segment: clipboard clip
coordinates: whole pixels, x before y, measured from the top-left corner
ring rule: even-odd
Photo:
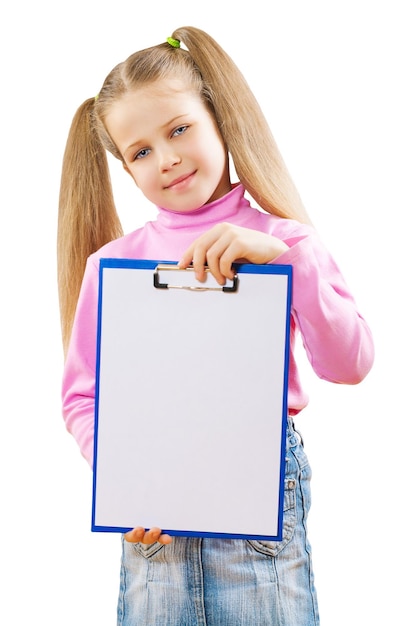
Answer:
[[[218,286],[191,285],[185,284],[180,285],[176,284],[171,284],[160,282],[159,271],[168,271],[173,270],[177,272],[194,272],[194,268],[190,267],[183,269],[179,269],[176,265],[166,264],[158,264],[153,275],[153,283],[155,288],[160,289],[178,289],[192,291],[221,291],[227,293],[232,293],[237,291],[238,287],[238,276],[235,275],[230,285]],[[210,271],[208,267],[204,270],[208,273]]]

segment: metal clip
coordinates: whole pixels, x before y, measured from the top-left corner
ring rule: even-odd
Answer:
[[[236,292],[238,287],[238,278],[235,274],[231,285],[227,285],[215,287],[211,287],[202,285],[188,285],[186,284],[180,285],[164,283],[160,282],[159,277],[159,271],[174,270],[178,272],[194,272],[194,269],[191,267],[183,269],[179,269],[176,265],[164,264],[158,264],[153,275],[153,283],[155,288],[162,289],[178,289],[192,291],[221,291],[227,293]],[[205,268],[206,273],[210,271],[209,268]]]

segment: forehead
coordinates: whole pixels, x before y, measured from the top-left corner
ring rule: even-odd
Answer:
[[[188,85],[178,79],[165,79],[157,82],[146,84],[134,90],[127,92],[111,106],[106,115],[106,125],[112,125],[116,122],[119,123],[123,120],[134,119],[138,120],[143,119],[147,124],[154,118],[168,116],[174,111],[179,111],[194,108],[199,105],[203,105],[203,101],[198,93]]]
[[[178,79],[165,79],[154,83],[146,84],[135,90],[126,93],[111,106],[105,118],[105,125],[114,142],[122,153],[126,147],[137,141],[147,140],[151,134],[158,131],[173,120],[182,116],[211,116],[207,107],[198,93],[187,84]]]

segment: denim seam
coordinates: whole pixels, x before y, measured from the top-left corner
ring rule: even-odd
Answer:
[[[193,596],[197,622],[197,626],[207,626],[204,599],[204,579],[202,557],[202,548],[203,538],[194,538],[188,542],[189,553],[193,566]],[[193,550],[195,544],[197,549]]]
[[[315,599],[314,578],[313,570],[312,565],[312,559],[311,548],[308,541],[307,528],[307,517],[308,513],[305,500],[305,496],[304,492],[301,487],[300,489],[303,510],[302,525],[303,523],[305,541],[304,544],[305,549],[308,556],[309,588],[311,598],[313,615],[315,624],[319,626],[319,617]],[[306,467],[301,468],[297,458],[297,463],[300,468],[300,488],[302,481],[302,475]]]

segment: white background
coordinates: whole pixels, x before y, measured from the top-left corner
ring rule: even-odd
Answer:
[[[62,423],[60,404],[62,362],[56,289],[55,239],[61,159],[70,122],[80,102],[97,93],[108,71],[136,49],[164,41],[175,27],[190,24],[206,29],[221,43],[241,68],[262,105],[306,205],[324,241],[335,256],[375,336],[377,360],[367,379],[358,387],[342,387],[319,381],[303,363],[303,374],[312,402],[296,422],[303,434],[314,473],[310,530],[323,626],[416,624],[415,609],[415,401],[415,305],[416,117],[416,20],[412,2],[309,0],[245,3],[200,3],[183,0],[146,3],[135,0],[60,3],[27,1],[3,4],[0,17],[2,84],[1,111],[1,319],[2,393],[0,566],[2,570],[0,624],[40,623],[44,626],[107,626],[114,625],[118,586],[119,536],[90,533],[91,472]],[[127,232],[153,215],[119,164],[115,176],[115,194]]]

